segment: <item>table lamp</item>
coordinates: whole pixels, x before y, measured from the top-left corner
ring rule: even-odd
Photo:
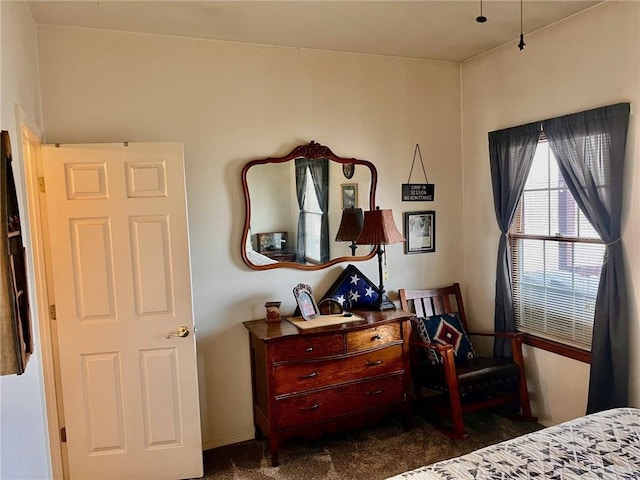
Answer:
[[[362,230],[355,243],[358,245],[377,245],[377,251],[380,283],[378,289],[378,299],[372,304],[373,308],[380,310],[395,309],[395,305],[390,301],[385,292],[383,281],[382,256],[385,252],[382,246],[392,244],[404,242],[405,238],[398,230],[394,222],[393,217],[392,210],[388,209],[381,210],[379,206],[374,210],[368,211],[364,213],[364,221]]]
[[[336,236],[335,241],[349,241],[352,243],[349,247],[352,252],[352,256],[355,256],[357,245],[355,242],[358,238],[361,232],[363,224],[363,210],[360,208],[345,208],[342,212],[341,221]]]

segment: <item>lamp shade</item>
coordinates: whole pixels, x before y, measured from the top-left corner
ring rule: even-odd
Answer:
[[[364,223],[360,234],[355,243],[359,245],[385,245],[398,243],[406,241],[404,237],[398,230],[394,222],[391,208],[382,210],[378,207],[374,210],[364,212]]]
[[[343,208],[341,221],[335,239],[337,241],[355,241],[359,236],[361,232],[363,224],[363,210],[360,208],[348,208],[344,210]]]

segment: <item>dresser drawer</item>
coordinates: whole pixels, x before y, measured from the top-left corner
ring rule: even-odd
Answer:
[[[399,374],[320,391],[308,394],[290,397],[276,401],[276,411],[278,428],[293,427],[335,418],[340,415],[359,412],[379,406],[402,402],[404,398],[403,383],[403,375]]]
[[[348,332],[346,336],[347,348],[347,352],[353,352],[362,350],[366,350],[379,347],[389,343],[401,340],[401,329],[399,323],[390,323],[367,329],[353,332]]]
[[[298,361],[340,355],[345,353],[344,338],[343,334],[332,334],[334,335],[313,336],[283,340],[272,345],[273,351],[272,359],[274,363],[290,361]]]
[[[402,345],[394,345],[385,348],[345,358],[325,361],[298,363],[288,363],[274,367],[274,375],[275,395],[296,393],[346,382],[356,379],[361,379],[403,370],[402,353]]]

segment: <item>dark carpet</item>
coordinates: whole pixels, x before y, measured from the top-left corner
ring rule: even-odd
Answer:
[[[280,467],[271,467],[267,440],[255,440],[209,450],[204,453],[205,480],[264,480],[382,480],[399,473],[459,455],[527,433],[544,428],[539,424],[511,420],[490,411],[472,413],[465,417],[466,430],[470,435],[467,440],[452,440],[441,434],[420,416],[414,416],[410,432],[404,430],[401,418],[390,416],[375,426],[332,435],[318,440],[290,439],[280,446]]]

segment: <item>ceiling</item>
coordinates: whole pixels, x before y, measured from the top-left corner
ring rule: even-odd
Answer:
[[[520,2],[516,0],[483,1],[482,8],[487,23],[478,23],[475,19],[480,13],[480,1],[454,0],[376,0],[299,0],[279,1],[271,0],[249,1],[127,1],[123,0],[79,1],[55,1],[28,1],[35,23],[61,25],[263,44],[459,62],[510,42],[516,49],[520,32]],[[532,46],[534,39],[527,39],[527,34],[602,2],[571,0],[528,0],[523,2],[523,17],[525,41]]]

